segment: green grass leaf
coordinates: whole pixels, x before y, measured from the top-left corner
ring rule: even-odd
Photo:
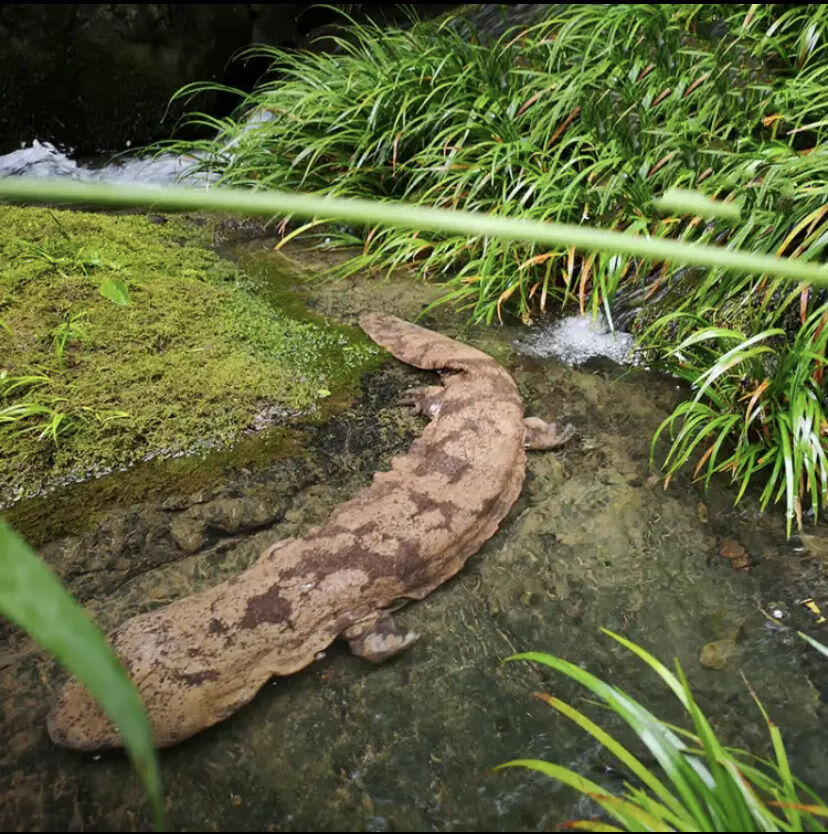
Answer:
[[[801,632],[796,632],[800,637],[807,642],[814,648],[828,658],[828,647],[824,644]]]
[[[741,207],[734,203],[714,200],[690,189],[672,188],[667,190],[662,197],[655,201],[654,205],[660,212],[669,214],[675,212],[722,219],[737,222],[741,219]]]
[[[107,277],[101,281],[99,288],[99,293],[104,297],[116,304],[123,305],[128,304],[130,299],[128,289],[126,284],[123,280]]]
[[[557,779],[593,799],[627,831],[826,831],[818,819],[828,813],[828,807],[806,786],[792,774],[779,731],[754,695],[769,730],[776,760],[767,760],[722,746],[695,699],[678,662],[676,675],[640,645],[602,628],[604,632],[640,658],[665,683],[681,703],[693,723],[691,732],[660,721],[630,696],[577,666],[547,653],[529,652],[514,656],[507,660],[530,660],[558,670],[604,700],[611,710],[626,722],[657,761],[667,782],[581,712],[550,695],[536,695],[572,720],[610,752],[640,780],[640,786],[625,783],[625,792],[619,797],[570,769],[539,760],[514,760],[501,767],[523,766]],[[594,821],[563,824],[581,830],[607,830],[593,827]]]
[[[101,704],[107,715],[120,730],[136,771],[144,784],[153,807],[156,830],[164,830],[164,818],[162,788],[151,728],[145,709],[131,681],[98,628],[37,555],[12,529],[0,521],[0,612],[20,626],[76,676]]]

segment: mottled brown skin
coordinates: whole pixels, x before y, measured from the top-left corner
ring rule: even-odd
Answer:
[[[371,338],[405,363],[442,372],[442,385],[408,391],[407,403],[433,419],[405,455],[392,459],[390,471],[376,473],[371,485],[335,509],[328,520],[302,537],[277,541],[245,572],[209,590],[130,619],[110,633],[110,641],[127,668],[147,707],[158,747],[172,745],[225,718],[247,703],[271,676],[292,674],[311,663],[336,637],[345,637],[356,654],[379,662],[407,648],[418,636],[397,628],[389,613],[402,599],[420,599],[454,575],[496,530],[520,492],[525,470],[525,445],[550,449],[568,437],[535,417],[524,423],[522,400],[511,376],[487,354],[386,314],[372,313],[361,316],[360,325]],[[123,746],[121,737],[76,678],[66,683],[47,721],[53,742],[81,750]]]

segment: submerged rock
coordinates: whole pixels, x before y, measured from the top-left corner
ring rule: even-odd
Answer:
[[[188,554],[194,553],[201,549],[205,541],[205,525],[195,519],[185,515],[177,517],[173,520],[170,526],[170,533],[174,541],[182,551]]]
[[[828,563],[828,537],[819,535],[807,534],[800,534],[799,538],[804,548],[809,554],[822,560]]]
[[[216,530],[223,534],[233,534],[246,531],[251,531],[273,523],[281,513],[280,508],[273,506],[263,498],[244,497],[235,499],[225,498],[194,506],[185,513],[177,516],[171,521],[170,532],[177,545],[186,553],[195,553],[206,543],[210,529]]]
[[[731,538],[727,538],[721,542],[719,550],[721,556],[729,560],[734,570],[745,570],[749,568],[750,564],[750,557],[748,552],[742,544],[736,540]]]
[[[709,643],[703,646],[700,652],[699,658],[699,662],[702,667],[713,670],[720,670],[726,667],[737,652],[737,645],[734,639],[724,639]]]

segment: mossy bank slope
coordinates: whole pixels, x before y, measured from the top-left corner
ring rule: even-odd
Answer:
[[[330,394],[349,390],[365,369],[376,364],[380,353],[357,329],[332,324],[292,301],[283,308],[256,295],[246,277],[199,243],[200,229],[188,219],[156,216],[116,216],[0,206],[0,507],[68,479],[81,478],[127,466],[141,459],[225,445],[248,429],[255,429],[278,417],[316,412]]]

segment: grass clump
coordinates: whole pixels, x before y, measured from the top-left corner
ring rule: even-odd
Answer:
[[[273,62],[274,75],[242,100],[236,114],[224,120],[197,113],[190,118],[217,129],[216,139],[199,144],[203,167],[219,173],[221,183],[397,201],[533,219],[595,224],[632,235],[668,238],[821,261],[828,236],[828,158],[826,9],[821,5],[741,4],[550,5],[544,20],[529,29],[508,32],[492,45],[481,45],[461,19],[416,24],[406,31],[382,31],[371,25],[350,25],[338,40],[339,52],[315,55],[260,48]],[[385,270],[414,263],[423,275],[445,281],[445,296],[479,321],[493,322],[509,309],[527,321],[555,303],[615,316],[619,302],[645,308],[634,328],[650,357],[698,385],[693,410],[673,414],[668,425],[681,431],[667,466],[670,474],[696,450],[705,456],[705,475],[725,471],[743,487],[760,471],[779,475],[762,497],[763,504],[784,498],[790,526],[810,500],[816,510],[827,485],[820,458],[826,429],[821,370],[800,330],[819,318],[828,297],[822,292],[787,288],[782,282],[715,269],[704,274],[641,258],[601,254],[578,255],[573,247],[514,242],[479,235],[351,225],[325,234],[363,247],[343,271]],[[734,201],[741,220],[655,212],[653,201],[673,187],[694,189],[719,200]],[[709,337],[716,330],[743,334],[743,355],[756,335],[781,328],[768,353],[751,355],[753,376],[737,361],[722,378],[719,358],[736,347],[735,336]],[[785,370],[810,364],[808,401],[792,401],[783,381]],[[806,405],[811,425],[798,440],[789,437]],[[212,87],[208,84],[183,88],[181,98]],[[691,445],[685,418],[694,416]]]
[[[690,732],[662,721],[627,694],[574,664],[548,654],[531,652],[513,656],[508,660],[529,660],[551,667],[587,688],[630,727],[658,765],[657,769],[648,765],[579,710],[553,696],[542,694],[536,696],[581,727],[617,758],[628,777],[620,796],[567,768],[539,760],[514,760],[499,767],[525,767],[555,778],[594,800],[620,827],[597,820],[568,821],[565,826],[583,831],[826,831],[823,820],[828,819],[828,807],[815,793],[792,774],[780,732],[752,690],[753,698],[767,725],[775,759],[765,759],[722,745],[694,697],[678,662],[675,674],[637,644],[611,632],[603,630],[645,662],[672,691],[690,718],[693,728]]]
[[[0,442],[3,448],[0,482],[0,506],[66,479],[83,477],[130,465],[144,458],[224,445],[239,435],[263,409],[288,414],[313,411],[323,398],[357,383],[360,373],[377,361],[378,350],[352,328],[335,327],[316,317],[275,309],[252,293],[235,269],[193,241],[197,230],[184,219],[155,223],[144,217],[61,212],[0,206],[0,312],[5,326],[0,332]]]
[[[828,303],[817,307],[790,336],[783,327],[771,327],[751,333],[713,326],[707,321],[693,315],[693,327],[678,345],[667,350],[668,365],[695,388],[694,396],[679,405],[657,431],[650,446],[653,451],[662,432],[668,431],[674,439],[664,465],[669,477],[696,456],[694,473],[707,484],[716,472],[726,472],[738,485],[737,502],[757,473],[762,472],[764,485],[760,498],[762,507],[784,498],[789,536],[794,518],[801,528],[804,504],[816,513],[828,497],[828,462],[825,445],[826,429],[824,375],[828,314]],[[664,327],[684,318],[685,314],[670,314],[659,319],[655,327]]]
[[[650,202],[671,186],[701,187],[710,197],[741,193],[746,208],[766,213],[738,232],[738,244],[759,251],[811,255],[820,236],[787,241],[789,229],[766,229],[766,222],[785,210],[791,229],[821,206],[815,173],[825,168],[818,115],[826,104],[822,9],[670,4],[575,5],[561,9],[552,5],[545,21],[526,31],[511,31],[489,47],[466,35],[462,21],[422,22],[405,31],[384,31],[369,25],[350,25],[342,36],[338,54],[291,53],[267,47],[257,50],[272,59],[275,76],[244,98],[235,116],[223,120],[196,113],[191,117],[218,129],[216,138],[196,146],[205,154],[201,165],[220,173],[222,184],[296,189],[338,196],[371,197],[545,220],[583,221],[655,235],[714,242],[731,231],[676,217],[655,217]],[[451,298],[469,308],[474,319],[492,321],[506,302],[525,317],[551,297],[612,298],[619,280],[648,274],[639,264],[592,257],[582,264],[566,251],[549,251],[533,245],[379,228],[353,230],[365,246],[365,257],[351,267],[385,268],[414,259],[428,275],[450,274]],[[211,85],[191,85],[177,94],[185,97]],[[802,43],[802,29],[813,33]]]

